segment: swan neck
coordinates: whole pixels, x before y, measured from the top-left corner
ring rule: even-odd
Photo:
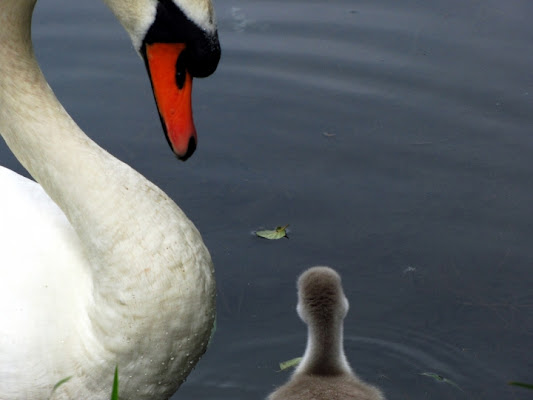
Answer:
[[[112,302],[121,296],[121,285],[130,292],[136,290],[131,286],[142,271],[150,271],[142,277],[146,287],[159,280],[158,272],[176,264],[175,250],[181,234],[190,234],[201,243],[198,232],[174,202],[158,188],[131,168],[108,153],[86,136],[61,105],[46,81],[35,58],[30,38],[31,16],[35,0],[5,0],[0,9],[0,122],[0,133],[17,159],[62,210],[76,232],[93,275],[97,296]],[[147,260],[147,255],[157,255]]]
[[[157,0],[139,1],[130,2],[122,0],[102,0],[109,7],[123,27],[128,33],[136,51],[139,52],[142,44],[142,39],[155,19],[157,7]]]
[[[0,36],[3,50],[7,50],[12,49],[18,45],[18,42],[31,43],[30,37],[31,35],[31,22],[33,11],[37,0],[21,0],[17,1],[11,0],[3,0],[0,12]]]
[[[69,133],[79,129],[68,116],[48,85],[40,69],[35,57],[31,40],[31,26],[32,14],[35,4],[35,0],[5,0],[0,10],[0,81],[0,133],[16,157],[37,181],[41,183],[47,192],[46,177],[42,167],[49,159],[51,167],[58,168],[59,157],[54,155],[61,140],[66,139],[66,146],[71,142]]]
[[[315,375],[340,375],[351,371],[346,359],[343,347],[343,325],[342,320],[338,321],[332,321],[327,325],[315,323],[310,323],[308,327],[308,340],[306,349],[303,359],[297,372]]]

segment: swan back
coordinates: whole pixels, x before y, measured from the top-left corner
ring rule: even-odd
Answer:
[[[16,399],[23,395],[33,399],[40,389],[21,392],[20,381],[35,382],[37,371],[69,370],[74,371],[74,366],[53,356],[75,347],[72,339],[83,331],[77,332],[80,323],[87,324],[87,303],[93,287],[88,262],[80,263],[83,248],[71,225],[58,207],[46,194],[40,185],[0,166],[0,180],[3,192],[0,198],[0,240],[2,251],[0,257],[0,313],[2,317],[0,327],[0,398]]]

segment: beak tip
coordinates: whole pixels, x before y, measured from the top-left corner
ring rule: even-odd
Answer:
[[[173,151],[177,158],[181,161],[185,161],[191,157],[195,151],[197,146],[196,140],[195,137],[190,137],[187,147],[184,151],[179,151],[173,147]]]

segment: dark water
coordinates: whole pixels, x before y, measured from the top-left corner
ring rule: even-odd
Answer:
[[[73,4],[66,0],[41,0],[34,18],[34,44],[48,79],[66,108],[92,138],[165,189],[197,224],[215,260],[218,285],[218,330],[210,349],[175,399],[261,399],[288,377],[287,372],[277,372],[278,362],[300,356],[305,345],[305,328],[295,314],[295,279],[302,270],[317,263],[333,266],[342,274],[351,309],[345,327],[347,356],[360,376],[382,387],[389,399],[530,399],[532,392],[506,386],[507,380],[533,381],[533,210],[533,23],[533,3],[529,0],[364,1],[240,0],[215,1],[224,56],[215,76],[195,83],[195,113],[200,143],[196,155],[185,164],[175,161],[163,137],[142,62],[133,52],[128,38],[109,11],[99,1]],[[290,239],[271,242],[255,239],[252,230],[290,223]],[[0,149],[1,164],[22,171],[3,143]],[[463,390],[422,375],[433,371],[453,381]]]

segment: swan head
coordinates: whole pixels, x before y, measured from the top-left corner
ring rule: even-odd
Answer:
[[[319,266],[308,269],[299,277],[297,285],[298,291],[298,299],[297,312],[300,317],[306,324],[316,326],[325,325],[329,325],[333,322],[343,320],[347,313],[349,308],[348,301],[344,294],[341,279],[338,273],[334,270],[328,267]]]
[[[143,59],[148,73],[165,135],[172,150],[180,160],[185,160],[193,154],[197,144],[197,136],[192,115],[191,94],[193,77],[206,77],[214,72],[220,59],[221,52],[216,25],[214,9],[210,0],[104,0],[114,13],[129,34],[135,48]]]

